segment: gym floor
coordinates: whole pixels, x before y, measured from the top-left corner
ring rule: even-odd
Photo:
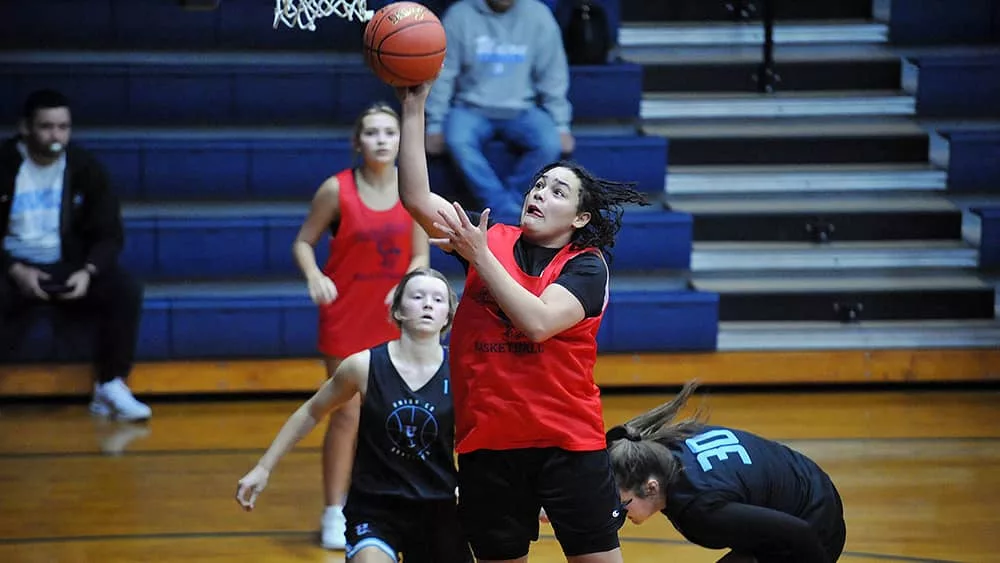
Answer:
[[[234,401],[153,401],[154,419],[142,426],[92,419],[83,403],[12,403],[0,406],[0,562],[112,562],[141,561],[340,562],[344,553],[321,550],[316,543],[321,504],[319,447],[323,432],[318,427],[279,465],[253,513],[243,513],[233,499],[237,480],[251,468],[300,398]],[[783,442],[812,457],[833,476],[844,500],[849,535],[843,562],[880,561],[1000,562],[1000,470],[1000,391],[811,391],[729,392],[710,390],[697,394],[691,405],[707,405],[713,422],[743,428]],[[621,534],[626,562],[714,562],[725,553],[689,545],[661,518],[640,527],[627,523]],[[669,395],[608,393],[604,398],[607,423],[616,423],[668,399]],[[564,562],[550,527],[542,525],[542,539],[532,547],[533,562]]]

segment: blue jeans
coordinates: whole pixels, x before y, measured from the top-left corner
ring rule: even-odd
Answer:
[[[453,106],[447,115],[444,125],[444,139],[452,159],[459,170],[472,194],[496,213],[519,215],[525,193],[530,189],[530,183],[535,174],[544,166],[558,160],[561,152],[560,136],[550,115],[540,108],[533,107],[508,120],[489,119],[471,108]],[[484,155],[484,149],[488,142],[496,138],[502,139],[512,152],[519,153],[516,163],[507,178],[502,180]]]

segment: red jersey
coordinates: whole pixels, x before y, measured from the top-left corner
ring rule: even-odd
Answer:
[[[456,419],[456,448],[459,454],[481,449],[508,449],[555,447],[572,451],[594,451],[606,448],[600,392],[592,377],[597,355],[596,337],[607,303],[598,317],[587,318],[542,343],[534,343],[508,320],[474,268],[470,265],[462,298],[457,310],[450,342],[450,359]],[[557,279],[564,266],[575,256],[597,249],[570,250],[569,246],[560,250],[538,277],[525,274],[515,260],[514,247],[522,232],[519,228],[498,224],[491,227],[487,234],[488,247],[518,283],[536,296]]]
[[[387,211],[374,211],[367,207],[359,197],[352,168],[338,173],[340,218],[336,232],[330,241],[330,254],[323,271],[336,284],[338,295],[333,303],[320,307],[319,350],[326,355],[341,358],[399,337],[399,330],[389,317],[389,308],[385,303],[386,295],[405,275],[412,257],[412,237],[414,225],[411,217],[400,202]]]

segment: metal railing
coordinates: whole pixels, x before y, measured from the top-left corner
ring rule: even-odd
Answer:
[[[732,14],[736,21],[749,21],[759,15],[764,31],[764,38],[762,44],[762,58],[754,77],[759,93],[772,93],[781,77],[776,72],[773,52],[774,48],[773,33],[775,15],[773,0],[727,0],[726,7]]]

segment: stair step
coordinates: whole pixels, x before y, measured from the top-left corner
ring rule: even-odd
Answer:
[[[950,271],[934,272],[922,275],[908,270],[870,270],[851,275],[830,276],[828,272],[787,272],[747,275],[739,272],[726,276],[693,276],[692,286],[699,291],[719,293],[719,321],[835,321],[853,318],[858,320],[975,319],[994,319],[995,288],[974,274]]]
[[[669,141],[668,158],[671,165],[732,165],[841,164],[893,162],[927,163],[930,144],[926,136],[875,137],[863,135],[856,137],[828,137],[722,138],[685,138]]]
[[[764,40],[764,28],[760,21],[746,23],[712,22],[665,22],[629,23],[622,26],[619,31],[619,43],[624,47],[647,46],[672,46],[717,45],[729,46],[746,45],[760,46]],[[888,41],[888,28],[887,24],[859,21],[829,22],[817,23],[783,21],[775,25],[773,31],[773,41],[778,44],[884,43]]]
[[[647,0],[624,0],[621,4],[621,12],[622,20],[628,22],[659,21],[733,21],[737,15],[728,6],[740,4],[736,2],[695,0],[651,1]],[[840,0],[834,3],[827,0],[773,0],[773,11],[777,20],[799,20],[866,19],[871,18],[873,13],[872,0]],[[759,20],[759,8],[748,15]],[[755,7],[759,7],[761,3],[755,2]]]
[[[888,115],[913,115],[915,111],[915,97],[894,92],[867,92],[845,91],[834,94],[827,92],[803,92],[770,94],[670,93],[653,93],[644,95],[640,107],[640,114],[643,119],[739,118],[756,117],[794,117]]]
[[[848,196],[819,194],[751,196],[737,200],[731,197],[708,197],[666,198],[672,209],[694,215],[694,241],[780,241],[823,242],[917,240],[962,240],[963,212],[943,197],[888,197],[883,193],[871,196],[854,195]]]
[[[959,240],[949,241],[932,240],[928,241],[896,241],[836,242],[823,244],[802,242],[694,242],[691,260],[691,271],[699,273],[716,273],[720,276],[700,276],[700,280],[711,284],[744,284],[749,288],[776,281],[776,287],[785,287],[790,284],[808,287],[816,281],[816,276],[827,275],[834,279],[829,270],[852,271],[881,268],[886,270],[868,278],[848,274],[846,283],[864,284],[874,280],[891,280],[905,285],[927,283],[936,278],[924,276],[914,279],[914,273],[908,269],[927,268],[975,268],[978,264],[978,250]],[[776,278],[770,272],[778,271],[787,276],[789,270],[811,272]],[[970,284],[977,278],[968,278]]]
[[[913,124],[901,125],[882,123],[864,125],[853,122],[836,124],[826,120],[804,120],[814,122],[810,127],[796,119],[783,129],[778,118],[768,125],[740,120],[721,121],[714,126],[696,127],[686,124],[675,127],[660,124],[646,125],[643,128],[647,135],[660,135],[668,140],[667,157],[670,167],[698,165],[705,166],[738,165],[742,166],[781,165],[904,164],[918,163],[926,167],[931,155],[931,137],[923,130]],[[667,183],[668,194],[672,187]]]
[[[901,86],[901,61],[897,59],[867,61],[849,60],[792,62],[786,61],[776,62],[773,68],[777,81],[773,88],[780,92],[801,91],[881,90],[886,91],[899,90]],[[757,53],[756,60],[727,62],[643,62],[643,91],[648,93],[657,92],[687,92],[691,91],[708,92],[758,92],[758,75],[761,55]]]
[[[646,120],[641,128],[645,134],[661,136],[668,140],[667,156],[670,167],[699,165],[709,166],[812,165],[889,163],[900,164],[919,163],[926,167],[931,154],[931,135],[912,119],[895,116],[842,116],[821,118],[760,118],[667,120]]]
[[[876,164],[864,165],[850,164],[846,165],[802,166],[683,166],[671,165],[666,177],[667,192],[672,196],[688,196],[718,194],[755,194],[813,192],[845,192],[917,190],[944,191],[947,186],[947,172],[924,164]],[[828,205],[838,205],[831,200]]]
[[[772,214],[827,213],[856,213],[861,214],[903,212],[959,212],[959,208],[945,197],[928,195],[886,197],[881,194],[873,195],[848,194],[844,195],[810,194],[803,195],[789,194],[774,195],[765,194],[758,196],[736,199],[729,197],[669,197],[668,202],[675,211],[681,211],[693,214],[746,215]]]
[[[911,291],[930,291],[954,289],[994,291],[993,286],[974,272],[935,270],[924,274],[907,269],[868,269],[834,275],[828,270],[804,272],[800,270],[791,270],[786,267],[786,271],[774,272],[760,272],[759,267],[750,273],[730,271],[723,275],[704,276],[698,273],[693,274],[692,282],[699,290],[723,293],[786,294],[843,291],[858,291],[888,293]]]
[[[625,60],[643,65],[722,64],[759,64],[762,59],[761,45],[718,45],[662,46],[652,45],[618,46],[618,54]],[[897,47],[881,43],[835,44],[781,43],[773,45],[772,56],[777,66],[795,63],[853,62],[861,64],[873,62],[894,62],[898,65],[904,57]]]
[[[886,349],[910,349],[997,348],[1000,344],[1000,321],[986,319],[979,320],[866,321],[847,324],[836,322],[751,322],[729,321],[719,323],[718,350],[727,351]]]
[[[710,117],[682,119],[646,119],[641,128],[646,135],[657,135],[671,139],[684,138],[713,138],[732,137],[736,138],[813,137],[856,137],[927,136],[930,132],[908,116],[840,116],[830,117],[815,116],[811,117],[790,117],[779,119],[771,117],[749,117],[727,120]]]

